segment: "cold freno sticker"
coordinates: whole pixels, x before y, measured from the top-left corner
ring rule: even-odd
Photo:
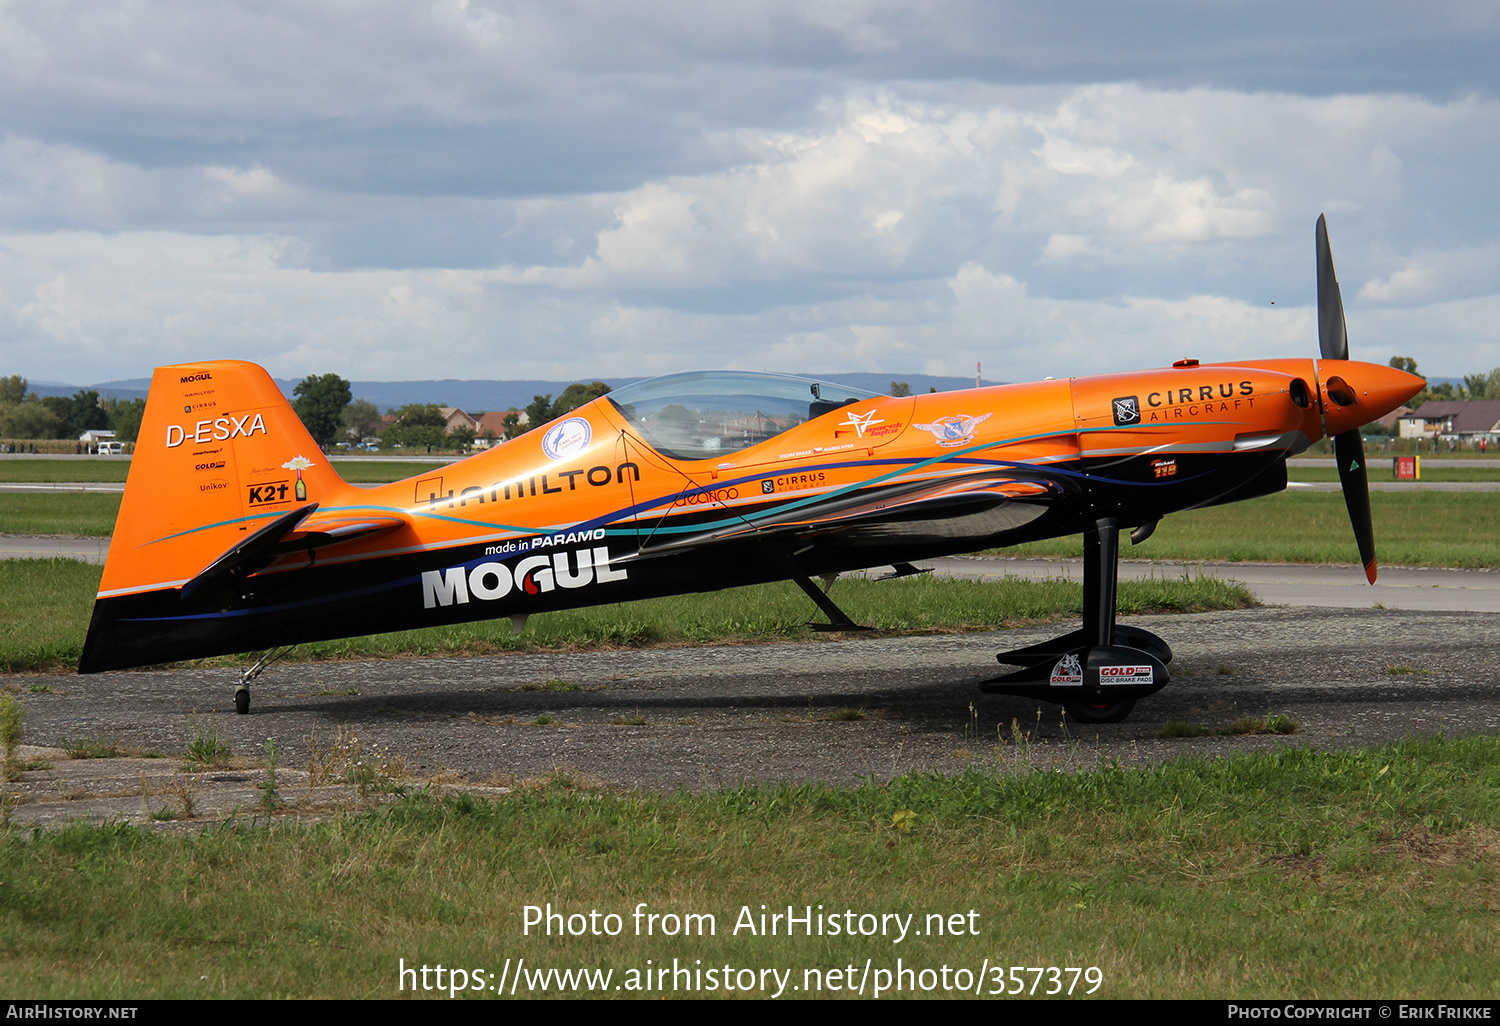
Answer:
[[[1070,653],[1064,655],[1053,667],[1050,677],[1050,683],[1054,686],[1081,686],[1083,682],[1083,672],[1079,657],[1075,654]]]

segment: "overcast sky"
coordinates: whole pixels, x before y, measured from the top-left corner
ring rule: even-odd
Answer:
[[[609,377],[717,367],[783,371],[972,374],[1009,381],[1206,360],[1315,355],[1313,223],[1326,211],[1356,359],[1412,355],[1427,375],[1457,375],[1500,366],[1500,229],[1495,192],[1500,155],[1500,3],[1114,0],[778,0],[525,2],[378,0],[0,0],[0,373],[81,384],[145,375],[158,364],[205,358],[248,358],[285,377],[332,371],[352,379]]]

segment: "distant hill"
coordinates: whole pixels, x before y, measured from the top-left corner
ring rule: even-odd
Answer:
[[[525,408],[537,395],[550,394],[555,397],[572,382],[564,381],[524,380],[515,381],[446,379],[423,381],[353,381],[351,387],[354,397],[370,400],[384,411],[411,403],[430,403],[461,408],[469,412]],[[972,378],[906,374],[830,373],[801,375],[881,393],[888,391],[893,380],[907,382],[913,393],[924,393],[932,389],[947,391],[973,387]],[[70,396],[83,389],[96,390],[101,396],[122,399],[145,398],[150,378],[135,378],[82,386],[53,382],[30,382],[30,390],[44,396]],[[274,379],[285,395],[290,397],[300,379]],[[606,382],[616,388],[642,379],[638,377],[604,378]],[[593,375],[583,375],[583,381],[600,380]],[[998,382],[984,381],[988,386]]]

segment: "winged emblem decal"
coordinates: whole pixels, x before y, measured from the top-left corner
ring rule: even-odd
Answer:
[[[993,414],[987,413],[979,416],[953,415],[942,418],[931,424],[912,424],[915,428],[932,433],[940,447],[956,447],[972,440],[979,425],[990,418]]]

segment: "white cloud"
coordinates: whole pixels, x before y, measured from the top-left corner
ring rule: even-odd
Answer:
[[[321,272],[295,266],[284,255],[296,242],[272,237],[208,238],[156,233],[72,234],[0,237],[0,296],[11,310],[0,361],[39,379],[74,380],[85,366],[90,381],[143,374],[151,365],[197,358],[254,358],[285,377],[336,369],[355,377],[567,377],[658,373],[711,365],[791,371],[857,370],[967,374],[979,359],[988,377],[1012,380],[1157,365],[1185,355],[1207,360],[1311,355],[1317,334],[1310,307],[1272,308],[1220,296],[1065,299],[1032,294],[1023,281],[971,261],[935,287],[898,299],[862,294],[811,304],[787,304],[743,312],[675,310],[594,293],[569,295],[506,284],[487,272],[394,270]],[[1350,309],[1356,355],[1382,361],[1398,351],[1437,371],[1446,363],[1433,338],[1464,337],[1464,367],[1499,364],[1494,296],[1386,312]]]
[[[945,373],[959,373],[976,359],[983,359],[988,374],[1012,380],[1048,376],[1062,377],[1143,366],[1159,366],[1185,356],[1206,362],[1238,359],[1312,356],[1316,345],[1316,326],[1309,310],[1261,308],[1219,296],[1194,296],[1179,300],[1131,296],[1119,301],[1062,300],[1032,296],[1022,283],[976,264],[966,264],[949,283],[957,301],[945,325],[926,325],[925,335],[952,355]]]
[[[1072,234],[1054,233],[1048,239],[1042,250],[1041,262],[1048,263],[1062,262],[1083,258],[1090,258],[1102,255],[1089,240],[1080,235]]]
[[[1135,24],[1105,5],[1080,29],[1062,32],[1050,6],[848,0],[733,2],[698,9],[676,3],[372,2],[360,5],[212,0],[189,8],[8,0],[0,15],[0,365],[39,378],[140,376],[154,363],[200,355],[263,357],[279,375],[336,370],[355,377],[560,377],[676,370],[713,364],[791,370],[937,370],[1024,379],[1065,369],[1310,352],[1313,218],[1328,211],[1357,354],[1416,355],[1431,373],[1464,373],[1491,342],[1490,305],[1500,290],[1500,233],[1488,177],[1500,146],[1500,105],[1481,89],[1352,90],[1382,69],[1374,59],[1337,64],[1329,82],[1280,87],[1265,55],[1312,43],[1374,54],[1386,38],[1364,23],[1331,40],[1293,4],[1243,38],[1193,23]],[[1494,35],[1497,23],[1443,4],[1407,24],[1460,56]],[[1195,71],[1164,53],[1183,40],[1208,41],[1220,69]],[[1453,73],[1413,58],[1412,75],[1437,83]]]
[[[1462,246],[1445,250],[1429,250],[1408,254],[1392,254],[1389,260],[1397,265],[1382,277],[1371,278],[1357,290],[1358,299],[1385,305],[1420,305],[1434,300],[1495,292],[1500,281],[1500,238],[1480,246]]]
[[[1193,92],[1162,94],[1133,87],[1088,87],[1049,108],[1029,109],[1014,96],[991,95],[989,107],[904,101],[888,93],[850,96],[819,130],[741,139],[760,159],[740,168],[655,181],[614,198],[612,223],[599,230],[586,260],[505,267],[506,280],[572,289],[734,290],[736,282],[856,283],[862,289],[874,280],[930,281],[975,257],[1015,274],[1032,265],[1085,257],[1127,275],[1138,292],[1166,287],[1177,294],[1212,270],[1248,299],[1287,293],[1266,283],[1264,238],[1279,235],[1307,237],[1335,182],[1351,214],[1388,205],[1391,177],[1366,173],[1369,159],[1387,168],[1400,161],[1392,146],[1428,155],[1432,122],[1449,125],[1458,136],[1496,130],[1496,108],[1464,101],[1440,107],[1398,96],[1382,108],[1372,103]],[[1224,124],[1275,125],[1279,145],[1247,156],[1239,130]],[[1401,203],[1442,204],[1446,199],[1406,188]],[[1311,242],[1302,242],[1295,281],[1304,280]],[[1207,258],[1194,249],[1206,243],[1216,247]],[[1107,153],[1095,144],[1106,136],[1114,141]]]
[[[211,166],[204,169],[204,176],[211,181],[222,183],[234,196],[263,195],[284,187],[275,175],[265,168],[258,166],[246,169],[227,167]]]

